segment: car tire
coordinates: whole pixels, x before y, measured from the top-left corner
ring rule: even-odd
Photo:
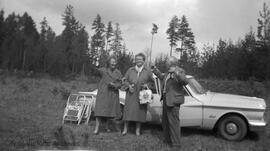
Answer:
[[[218,125],[218,131],[219,133],[224,139],[232,141],[239,141],[243,139],[246,136],[247,132],[247,125],[243,118],[239,117],[240,116],[230,115],[232,116],[227,116],[221,119],[221,120]]]

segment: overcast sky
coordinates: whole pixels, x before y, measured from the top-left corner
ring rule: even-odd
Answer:
[[[259,16],[259,12],[262,8],[264,2],[270,4],[269,0],[0,0],[0,8],[4,9],[6,15],[7,15],[13,12],[20,14],[27,12],[33,17],[39,30],[41,20],[46,17],[50,25],[57,34],[60,34],[64,28],[62,24],[62,15],[67,4],[71,4],[74,8],[75,17],[84,25],[91,36],[91,24],[98,13],[100,14],[102,19],[106,25],[109,20],[114,23],[119,22],[127,48],[134,53],[140,52],[150,47],[151,41],[151,33],[152,23],[157,24],[159,28],[158,33],[154,36],[153,49],[153,55],[155,56],[162,52],[165,53],[169,53],[169,44],[166,33],[170,19],[175,15],[179,17],[185,14],[194,34],[197,47],[201,48],[203,44],[210,43],[217,43],[219,38],[229,39],[230,38],[235,41],[244,36],[249,31],[251,26],[255,32],[257,28],[257,19]]]

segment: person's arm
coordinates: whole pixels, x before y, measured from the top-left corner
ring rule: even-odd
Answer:
[[[134,84],[131,84],[128,80],[131,70],[129,69],[128,69],[125,75],[122,79],[122,88],[121,89],[125,91],[130,90],[132,91],[132,86],[133,88]]]
[[[165,76],[165,73],[161,73],[157,67],[156,66],[152,66],[152,72],[161,80],[163,80]]]
[[[177,67],[176,67],[173,73],[174,73],[175,80],[183,85],[187,85],[188,83],[188,79],[186,77],[185,70],[181,68]]]
[[[116,88],[117,90],[121,88],[122,84],[122,79],[121,81],[122,75],[120,71],[116,71],[118,72],[118,76],[114,82],[113,82],[115,90]]]
[[[94,70],[93,75],[97,76],[102,77],[103,73],[104,75],[105,69],[104,67],[95,66]]]

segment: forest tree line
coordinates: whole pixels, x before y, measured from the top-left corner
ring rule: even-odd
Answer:
[[[134,56],[126,47],[122,34],[119,23],[114,23],[111,21],[104,23],[99,13],[91,24],[92,35],[89,35],[85,27],[75,18],[73,6],[67,5],[62,15],[62,22],[64,29],[60,35],[56,35],[46,19],[46,17],[39,23],[40,31],[37,30],[37,25],[29,14],[26,12],[22,15],[12,13],[5,16],[4,10],[0,10],[0,68],[11,71],[31,71],[44,73],[48,73],[55,76],[71,74],[82,74],[91,75],[95,70],[95,65],[98,61],[101,66],[105,66],[107,58],[111,55],[116,56],[118,61],[118,67],[123,74],[133,63]],[[174,50],[180,56],[179,64],[190,74],[205,78],[237,79],[242,80],[254,79],[262,81],[270,79],[270,10],[266,3],[264,3],[262,9],[259,13],[258,24],[255,31],[251,28],[244,37],[236,42],[229,40],[219,39],[217,46],[210,44],[205,44],[201,50],[197,49],[192,30],[189,26],[188,19],[185,15],[179,17],[175,15],[168,23],[168,28],[166,32],[170,50],[164,50],[171,55]],[[165,64],[168,57],[168,54],[162,54],[153,61],[161,70],[165,71]],[[157,31],[151,35],[158,34]]]
[[[40,31],[37,30],[36,24],[30,15],[26,12],[21,16],[14,13],[10,14],[4,19],[4,10],[1,10],[0,15],[0,46],[0,68],[12,71],[30,71],[46,73],[57,76],[71,74],[82,74],[91,75],[95,70],[96,61],[102,66],[106,65],[106,61],[109,55],[113,55],[117,57],[118,61],[122,64],[118,64],[118,68],[124,72],[127,68],[133,64],[133,54],[127,51],[121,31],[119,23],[113,23],[110,21],[105,25],[102,21],[100,16],[98,13],[92,24],[91,29],[95,32],[90,37],[84,26],[74,17],[74,7],[68,4],[62,16],[62,22],[64,29],[60,35],[58,35],[53,31],[45,17],[40,24]]]

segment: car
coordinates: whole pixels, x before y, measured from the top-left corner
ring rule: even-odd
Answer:
[[[199,83],[193,76],[187,75],[188,83],[184,88],[185,92],[185,102],[181,105],[179,113],[181,127],[192,127],[210,130],[217,130],[218,132],[224,139],[232,141],[240,141],[246,136],[249,131],[263,130],[267,124],[266,111],[266,104],[264,99],[260,98],[229,94],[211,92],[204,89]],[[148,104],[147,116],[146,121],[152,123],[161,124],[162,120],[162,102],[160,101],[161,93],[161,85],[159,79],[154,75],[155,87],[153,90],[153,101]],[[120,102],[124,107],[125,101],[125,92],[120,90],[119,92]],[[91,92],[83,92],[93,95],[97,95],[97,90]]]

